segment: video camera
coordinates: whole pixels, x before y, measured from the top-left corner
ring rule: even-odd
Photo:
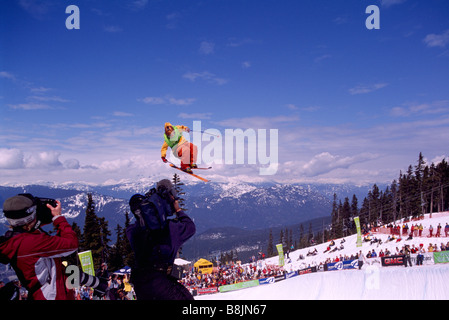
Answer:
[[[50,209],[46,206],[49,204],[53,207],[57,207],[57,203],[56,200],[51,198],[37,197],[34,196],[29,193],[22,193],[24,194],[19,194],[20,196],[24,196],[32,200],[34,205],[36,205],[36,213],[37,221],[39,221],[41,226],[44,225],[52,223],[53,216]]]

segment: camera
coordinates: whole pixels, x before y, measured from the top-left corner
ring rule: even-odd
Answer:
[[[49,204],[53,207],[57,207],[57,203],[55,199],[50,198],[36,197],[28,193],[23,193],[25,194],[19,194],[19,195],[27,197],[33,201],[34,205],[36,205],[36,216],[38,221],[40,221],[40,225],[44,225],[52,223],[53,216],[50,209],[46,206]]]

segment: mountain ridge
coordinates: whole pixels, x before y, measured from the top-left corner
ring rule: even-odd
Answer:
[[[279,228],[307,222],[314,219],[330,217],[332,196],[335,191],[340,199],[353,193],[365,195],[370,188],[346,185],[304,185],[294,184],[233,182],[235,183],[205,183],[186,184],[182,186],[187,212],[195,222],[197,229],[197,235],[203,234],[214,228],[232,227],[248,231],[267,230],[271,228]],[[125,212],[129,211],[128,200],[135,193],[144,193],[154,187],[156,182],[144,179],[133,183],[116,184],[97,186],[79,183],[58,185],[50,183],[46,185],[0,186],[0,202],[15,194],[28,192],[36,196],[56,198],[62,202],[63,213],[71,224],[75,222],[82,228],[84,223],[87,200],[87,193],[91,192],[95,205],[96,213],[108,221],[112,239],[111,243],[115,242],[115,229],[117,224],[124,226]],[[5,233],[7,223],[1,211],[0,214],[0,233]],[[243,241],[244,237],[236,237],[235,245]],[[232,249],[231,245],[229,249],[223,246],[222,250]]]

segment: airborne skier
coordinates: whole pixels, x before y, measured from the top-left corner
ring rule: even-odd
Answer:
[[[168,161],[166,157],[168,147],[171,148],[174,155],[181,160],[181,170],[186,172],[192,174],[192,168],[197,168],[196,162],[197,160],[197,148],[194,144],[189,142],[183,137],[182,132],[190,132],[189,128],[185,126],[174,126],[167,122],[164,127],[165,131],[164,136],[164,142],[161,149],[161,157],[163,162],[167,163]]]

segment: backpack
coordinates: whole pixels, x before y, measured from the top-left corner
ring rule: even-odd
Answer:
[[[176,211],[173,206],[173,202],[177,199],[176,190],[159,185],[157,189],[154,188],[144,195],[136,194],[131,197],[129,203],[131,211],[132,211],[141,227],[145,227],[150,230],[160,230],[165,228],[169,220],[173,220],[177,218]]]

